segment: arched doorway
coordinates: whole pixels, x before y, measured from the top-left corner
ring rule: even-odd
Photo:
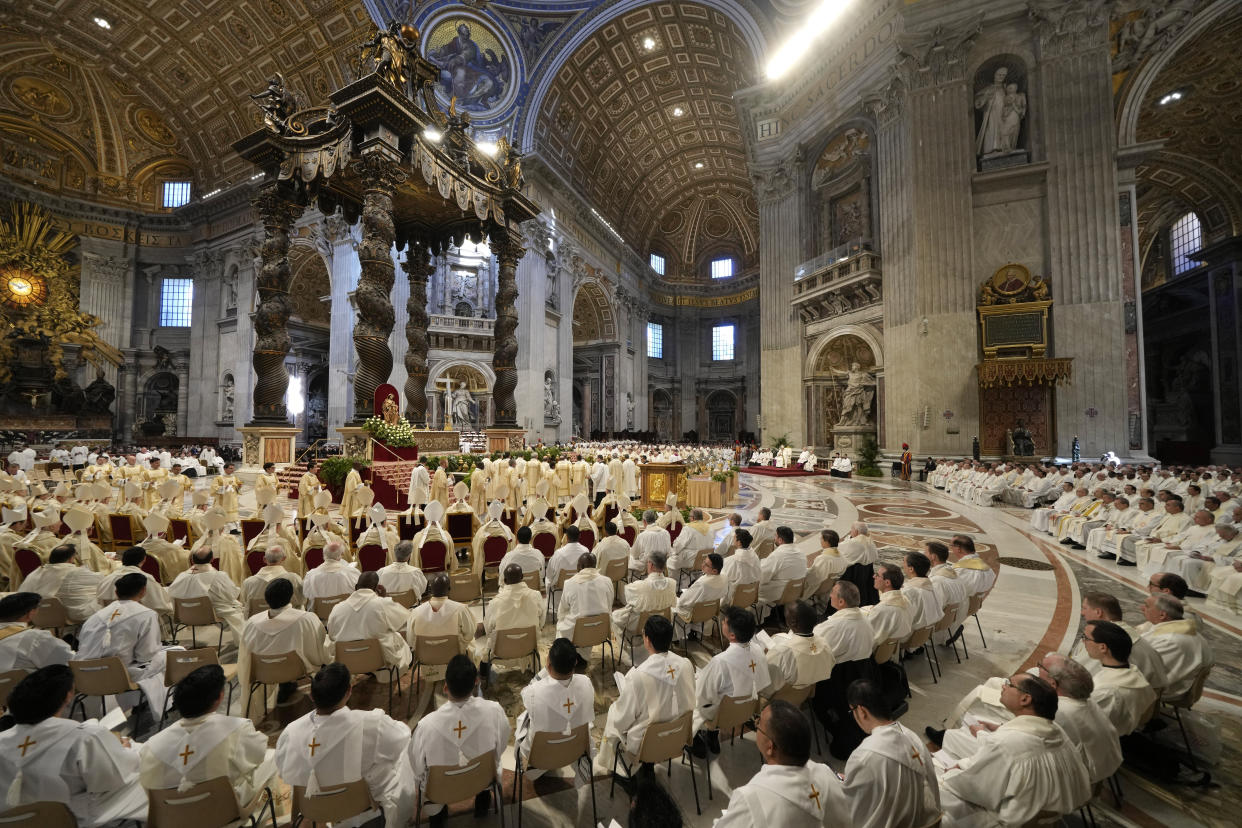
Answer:
[[[665,389],[657,389],[652,392],[652,414],[651,419],[652,427],[662,441],[673,439],[674,421],[673,399]]]
[[[878,430],[878,424],[882,422],[876,353],[866,339],[856,333],[829,333],[812,359],[811,374],[806,383],[807,430],[808,442],[818,446],[832,446],[834,442],[832,429],[848,417],[853,425],[868,425]],[[865,380],[862,389],[850,389],[851,372],[857,375],[855,381]]]
[[[145,384],[142,396],[139,428],[145,436],[175,436],[177,432],[178,401],[180,386],[178,377],[172,372],[164,371],[152,375]]]
[[[455,429],[471,432],[479,431],[490,425],[492,414],[492,385],[494,378],[489,369],[479,364],[462,362],[444,362],[432,367],[427,389],[429,404],[429,420],[436,428],[443,428],[446,421]]]
[[[572,320],[575,432],[585,437],[597,433],[608,433],[619,429],[616,408],[616,380],[619,348],[616,316],[604,285],[598,279],[593,267],[578,263],[594,275],[579,286],[574,299]]]
[[[737,399],[731,392],[720,390],[711,394],[706,401],[706,407],[708,423],[708,439],[713,442],[728,442],[735,439],[738,431],[736,426],[737,412]]]

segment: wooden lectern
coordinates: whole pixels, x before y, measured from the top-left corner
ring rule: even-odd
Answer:
[[[687,498],[687,467],[682,461],[674,463],[647,463],[639,466],[642,475],[641,490],[641,508],[663,509],[669,491],[677,493],[679,508],[686,504]]]

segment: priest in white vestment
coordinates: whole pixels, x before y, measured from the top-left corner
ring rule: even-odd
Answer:
[[[987,593],[994,586],[997,576],[995,570],[976,553],[973,540],[969,535],[954,535],[949,545],[950,555],[956,575],[963,583],[970,597]]]
[[[714,828],[751,828],[762,825],[784,828],[814,828],[849,824],[849,808],[844,799],[841,783],[829,766],[811,760],[811,722],[788,702],[776,701],[764,708],[759,717],[755,743],[764,764],[744,785],[734,789],[722,815],[714,824]]]
[[[1147,622],[1138,628],[1141,635],[1162,658],[1167,673],[1167,684],[1163,691],[1164,698],[1177,698],[1189,692],[1203,670],[1210,670],[1214,663],[1214,655],[1194,618],[1188,618],[1183,602],[1170,595],[1153,593],[1144,601],[1143,612]]]
[[[845,822],[857,828],[888,828],[892,826],[928,827],[940,817],[939,788],[931,753],[918,736],[895,720],[888,702],[876,684],[868,679],[852,682],[847,692],[847,700],[856,723],[867,736],[852,752],[846,764],[841,794]]]
[[[333,607],[326,624],[329,637],[339,646],[350,641],[377,640],[382,650],[385,666],[394,669],[397,678],[412,664],[412,656],[403,634],[410,613],[404,606],[387,597],[379,582],[378,572],[370,571],[361,574],[354,591],[342,602]],[[378,681],[387,681],[388,672],[376,673]]]
[[[270,788],[276,780],[274,750],[268,750],[268,736],[256,730],[252,720],[216,712],[225,700],[226,682],[221,666],[212,664],[197,668],[179,682],[174,691],[174,705],[181,718],[153,736],[141,746],[140,780],[143,788],[150,790],[186,790],[192,786],[220,777],[227,778],[243,814],[266,788]]]
[[[616,519],[603,523],[603,538],[596,543],[592,550],[597,560],[597,568],[605,573],[613,561],[629,559],[631,549],[625,539],[618,534],[620,528]],[[687,534],[684,530],[682,536]],[[670,578],[672,574],[670,569]]]
[[[458,655],[451,660],[445,670],[444,689],[448,699],[441,707],[423,717],[417,724],[408,752],[414,781],[419,790],[424,790],[431,767],[464,767],[475,760],[494,763],[496,778],[501,779],[501,758],[508,744],[511,729],[507,715],[498,703],[475,695],[478,685],[478,674],[474,665],[466,655]],[[425,803],[422,810],[429,814],[432,826],[445,825],[447,816],[441,804]],[[475,798],[475,812],[477,817],[490,801],[491,791],[484,791]]]
[[[611,774],[616,749],[620,746],[628,756],[637,755],[647,729],[652,725],[670,721],[692,709],[695,704],[696,692],[694,667],[690,661],[670,651],[673,638],[673,625],[662,616],[650,616],[643,630],[643,644],[648,656],[622,678],[617,700],[609,707],[595,767],[597,773]]]
[[[517,564],[510,564],[502,570],[501,577],[503,582],[496,596],[490,603],[482,624],[484,635],[471,643],[471,652],[480,663],[481,674],[486,678],[492,655],[499,635],[533,629],[537,635],[544,621],[545,607],[541,594],[526,583],[521,567]]]
[[[485,562],[484,546],[491,537],[504,538],[506,555],[515,542],[513,531],[501,521],[504,507],[502,500],[494,500],[487,508],[488,520],[479,527],[472,540],[472,570],[476,578],[481,578],[484,572]],[[457,561],[454,555],[453,562]]]
[[[385,828],[405,828],[412,817],[415,789],[407,756],[410,742],[410,729],[405,723],[394,720],[381,709],[358,710],[347,707],[351,691],[351,677],[345,665],[334,663],[321,668],[311,682],[311,696],[316,709],[285,726],[277,742],[275,760],[281,777],[287,784],[304,789],[309,796],[339,784],[364,780],[374,801],[382,812]],[[364,824],[378,815],[373,811],[335,824],[335,828],[350,828]]]
[[[406,639],[412,650],[416,648],[418,636],[439,637],[456,637],[458,642],[458,652],[463,654],[468,652],[476,630],[476,622],[468,606],[448,598],[450,584],[448,575],[441,572],[433,575],[429,581],[429,599],[410,610],[406,631]],[[424,665],[420,668],[425,679],[438,680],[443,672],[444,667],[436,665]]]
[[[773,552],[760,562],[760,588],[759,593],[760,615],[765,618],[769,610],[779,602],[784,592],[786,585],[793,581],[805,579],[808,570],[805,552],[793,545],[793,533],[789,526],[781,526],[776,528]]]
[[[666,530],[656,525],[657,517],[654,510],[648,509],[643,514],[643,529],[636,534],[631,551],[630,570],[634,573],[642,573],[646,568],[646,562],[650,552],[659,551],[664,553],[666,560],[673,550],[669,534]]]
[[[300,608],[303,604],[303,580],[299,575],[286,569],[283,563],[288,559],[284,549],[278,546],[271,546],[264,553],[264,566],[243,582],[241,590],[241,602],[248,615],[251,603],[262,599],[267,586],[273,579],[280,578],[290,581],[294,588],[293,606]]]
[[[647,577],[624,585],[625,605],[611,613],[614,632],[623,639],[636,633],[639,620],[643,613],[663,613],[672,609],[677,600],[676,582],[665,575],[666,560],[662,552],[654,551],[647,558]]]
[[[161,626],[158,615],[141,603],[147,580],[135,573],[124,576],[115,583],[116,601],[100,609],[83,623],[79,636],[78,660],[88,660],[117,656],[121,661],[131,678],[147,696],[152,709],[161,709],[167,694],[163,681],[166,658],[161,638]],[[136,700],[130,693],[120,697],[123,706],[128,707]]]
[[[529,756],[536,732],[567,736],[574,730],[585,725],[589,730],[595,720],[594,691],[591,679],[587,675],[576,674],[577,653],[569,639],[557,638],[549,648],[545,668],[533,681],[520,691],[524,709],[517,717],[515,733],[515,747],[525,761]],[[536,779],[544,773],[544,769],[529,769],[526,773],[527,778]],[[591,757],[595,753],[593,740],[589,740]]]
[[[713,549],[710,526],[702,509],[695,508],[690,511],[690,522],[684,525],[676,540],[672,542],[671,553],[668,559],[668,576],[680,585],[682,572],[693,568],[696,559],[700,551]],[[597,556],[600,551],[596,549]]]
[[[345,595],[353,591],[360,573],[356,567],[342,560],[345,550],[345,545],[341,540],[333,538],[324,548],[324,563],[307,572],[303,580],[303,592],[307,609],[313,611],[316,599]]]
[[[577,573],[565,583],[557,609],[556,631],[558,637],[571,638],[578,618],[610,613],[615,595],[612,581],[597,569],[595,556],[588,551],[579,557]],[[579,652],[584,659],[589,657],[589,650],[583,648]]]
[[[906,555],[903,572],[904,578],[901,591],[910,608],[912,630],[916,631],[937,624],[943,617],[944,611],[940,598],[930,577],[931,563],[930,559],[921,553],[911,552]]]
[[[74,656],[74,651],[69,644],[53,635],[50,631],[33,627],[32,618],[42,599],[36,592],[19,592],[0,597],[0,673],[18,669],[30,672],[55,664],[66,665]]]
[[[722,629],[724,640],[728,643],[725,650],[713,657],[696,675],[696,704],[693,721],[695,755],[706,759],[708,749],[713,753],[719,753],[719,731],[714,725],[719,704],[724,697],[758,699],[759,693],[771,683],[770,675],[763,650],[752,640],[757,629],[753,614],[743,608],[729,607],[723,611]]]
[[[575,525],[566,526],[564,531],[565,543],[557,549],[548,560],[545,571],[545,587],[550,591],[560,585],[561,572],[570,573],[567,577],[572,577],[572,573],[577,569],[577,562],[582,555],[588,552],[587,548],[578,542],[580,528]]]
[[[183,600],[204,597],[209,598],[217,619],[227,625],[236,641],[240,640],[242,627],[245,621],[245,614],[239,601],[240,589],[226,573],[212,566],[210,551],[201,550],[192,554],[190,569],[177,577],[168,588],[170,598]]]
[[[728,584],[720,573],[725,563],[719,554],[712,552],[705,557],[701,567],[702,574],[681,592],[674,607],[674,612],[683,624],[687,624],[692,616],[695,605],[717,601],[719,606],[723,606],[728,593]]]
[[[1094,674],[1091,698],[1112,723],[1119,737],[1128,735],[1144,725],[1154,710],[1157,695],[1140,671],[1129,663],[1131,644],[1129,636],[1117,625],[1107,621],[1090,621],[1084,627],[1083,638],[1088,656],[1101,664],[1102,668]]]
[[[861,611],[872,627],[875,648],[890,640],[896,641],[899,645],[910,637],[912,630],[912,610],[901,590],[904,580],[901,570],[893,564],[882,564],[873,575],[873,582],[879,594],[879,603],[862,608]]]
[[[1183,547],[1182,554],[1172,554],[1166,559],[1164,570],[1180,575],[1192,590],[1205,593],[1211,589],[1211,577],[1215,570],[1222,567],[1232,568],[1232,563],[1242,557],[1242,538],[1239,534],[1239,527],[1233,524],[1219,522],[1214,525],[1214,534],[1188,549]]]
[[[731,602],[738,585],[759,585],[762,574],[761,562],[756,553],[753,538],[749,530],[738,528],[733,533],[732,553],[724,558],[724,566],[721,573],[728,586],[727,602]]]
[[[1110,621],[1126,632],[1132,644],[1128,662],[1140,672],[1155,691],[1160,695],[1168,683],[1167,671],[1161,656],[1137,630],[1122,619],[1122,611],[1120,603],[1115,596],[1104,592],[1090,591],[1082,594],[1081,615],[1084,622],[1101,621]],[[1102,663],[1088,654],[1086,641],[1081,636],[1069,656],[1094,676],[1104,669]]]
[[[321,621],[314,613],[294,608],[290,605],[294,594],[293,582],[282,578],[276,578],[269,582],[265,590],[264,597],[269,609],[251,616],[245,623],[238,649],[238,686],[245,692],[249,691],[252,657],[294,652],[300,657],[307,673],[312,674],[322,666],[332,661],[332,646]],[[291,696],[296,689],[296,681],[279,687],[278,701]]]
[[[840,542],[839,535],[835,530],[825,529],[821,531],[820,548],[807,556],[808,569],[802,595],[803,599],[811,599],[827,581],[837,581],[843,573],[847,565],[845,559],[841,557],[838,547]]]
[[[765,654],[769,670],[770,682],[763,694],[770,698],[784,686],[805,687],[829,679],[836,662],[834,655],[825,643],[814,635],[813,631],[816,623],[816,611],[807,601],[797,601],[791,608],[789,614],[789,632],[773,635]]]
[[[392,551],[393,562],[378,570],[380,584],[389,596],[401,593],[413,592],[413,602],[418,604],[426,590],[428,580],[421,570],[410,563],[414,551],[412,541],[404,540],[398,542]]]
[[[73,674],[66,665],[49,665],[29,675],[14,687],[8,699],[8,710],[16,725],[0,734],[0,778],[5,798],[0,807],[6,810],[37,802],[60,802],[69,808],[78,826],[93,828],[122,820],[146,821],[147,797],[138,782],[140,748],[92,719],[80,723],[65,717],[75,695]]]
[[[1079,748],[1092,785],[1106,780],[1117,771],[1123,760],[1119,737],[1109,718],[1090,697],[1095,687],[1093,677],[1084,665],[1056,653],[1048,653],[1038,663],[1039,675],[1056,689],[1058,696],[1058,707],[1055,721]]]
[[[530,527],[524,526],[518,529],[516,533],[516,544],[505,555],[501,560],[499,568],[502,572],[508,565],[516,563],[522,568],[524,574],[535,573],[539,574],[539,582],[543,583],[546,560],[540,551],[530,545],[532,534]],[[628,555],[628,545],[626,549]]]
[[[837,663],[869,658],[874,650],[875,635],[870,623],[858,607],[860,598],[857,586],[847,581],[838,581],[830,594],[830,603],[835,612],[815,627],[814,634],[822,640],[832,652]]]
[[[1069,814],[1091,799],[1090,778],[1076,746],[1054,722],[1058,700],[1054,690],[1039,678],[1022,674],[1005,679],[1001,691],[1001,702],[1015,717],[994,729],[982,748],[971,757],[943,760],[936,756],[945,826],[1024,825],[1041,812]]]
[[[64,605],[72,624],[82,623],[98,609],[98,590],[104,576],[80,564],[76,549],[68,545],[60,545],[51,550],[46,563],[35,570],[21,583],[22,591],[36,592],[45,598],[55,597]]]
[[[172,612],[172,600],[168,595],[167,590],[157,579],[142,569],[141,565],[147,556],[143,547],[130,547],[122,553],[121,568],[114,570],[103,577],[97,588],[97,604],[102,607],[115,599],[115,583],[119,578],[131,573],[141,573],[147,578],[147,589],[141,603],[163,616],[169,616]]]

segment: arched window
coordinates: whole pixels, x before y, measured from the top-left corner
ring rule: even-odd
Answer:
[[[1201,228],[1200,221],[1195,213],[1191,212],[1183,215],[1173,226],[1170,232],[1170,246],[1173,258],[1173,274],[1179,274],[1198,266],[1198,262],[1189,258],[1189,254],[1199,250],[1202,245]]]

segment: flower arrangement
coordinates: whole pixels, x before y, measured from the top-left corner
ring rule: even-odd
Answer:
[[[363,427],[372,438],[390,447],[413,447],[416,443],[415,433],[411,424],[403,417],[391,426],[378,416],[371,416],[363,423]]]

